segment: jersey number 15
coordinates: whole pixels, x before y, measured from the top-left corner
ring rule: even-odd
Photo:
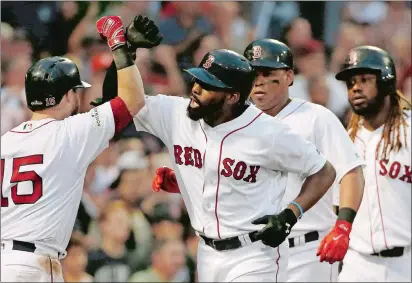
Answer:
[[[43,193],[43,185],[42,178],[36,172],[32,170],[28,171],[21,171],[19,167],[27,165],[43,164],[43,155],[41,154],[39,155],[34,155],[23,157],[13,158],[12,175],[10,180],[10,184],[15,184],[10,188],[11,194],[11,199],[15,205],[28,204],[34,204],[37,200],[41,198]],[[7,197],[3,197],[3,180],[4,176],[5,160],[1,158],[1,180],[1,207],[8,207],[9,203],[9,199]],[[33,188],[32,193],[28,194],[18,194],[18,182],[32,182]]]

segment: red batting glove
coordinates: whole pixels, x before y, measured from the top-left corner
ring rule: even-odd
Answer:
[[[156,171],[156,175],[155,175],[152,183],[152,187],[155,192],[158,192],[160,189],[167,192],[172,193],[180,193],[180,190],[177,183],[176,176],[173,170],[165,166],[164,167],[158,168]]]
[[[121,18],[117,16],[105,16],[101,18],[96,22],[96,27],[98,32],[102,37],[106,39],[109,46],[112,51],[126,44],[126,39],[125,32]]]
[[[350,241],[349,235],[353,226],[350,222],[343,220],[337,220],[335,225],[332,231],[326,236],[325,236],[320,245],[317,252],[317,256],[321,255],[320,256],[320,262],[326,261],[331,264],[337,261],[342,261],[348,249],[349,245],[349,239]]]

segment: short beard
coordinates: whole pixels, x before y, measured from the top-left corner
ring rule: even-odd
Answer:
[[[221,99],[221,100],[217,102],[211,103],[205,106],[198,103],[200,105],[196,108],[191,108],[190,105],[190,101],[188,106],[187,107],[187,115],[191,120],[195,121],[216,115],[219,111],[220,112],[224,104],[224,98]]]
[[[378,94],[375,99],[371,100],[372,101],[367,102],[367,106],[365,108],[355,109],[351,103],[350,104],[352,109],[354,113],[360,116],[366,117],[375,116],[382,108],[384,104],[385,99],[386,95]]]

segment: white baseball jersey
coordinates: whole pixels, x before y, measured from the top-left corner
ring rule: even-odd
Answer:
[[[268,214],[279,213],[287,181],[287,172],[293,172],[304,178],[319,171],[325,164],[326,158],[308,141],[291,132],[286,125],[267,115],[251,104],[240,117],[212,128],[203,121],[193,121],[187,117],[186,110],[190,100],[177,97],[159,95],[146,98],[146,106],[135,116],[134,120],[137,130],[144,130],[160,138],[169,149],[180,190],[188,211],[194,229],[210,238],[220,239],[241,235],[264,227],[251,224],[253,220]]]
[[[372,132],[360,126],[355,140],[355,144],[366,161],[366,167],[364,168],[365,188],[363,199],[356,217],[353,224],[351,235],[350,247],[361,253],[370,254],[395,247],[407,247],[411,246],[411,189],[412,178],[411,157],[411,111],[404,111],[407,115],[407,147],[398,152],[393,150],[387,157],[387,161],[382,159],[379,153],[377,161],[375,158],[376,149],[382,135],[384,125]],[[404,142],[404,128],[401,126],[401,138]]]
[[[292,99],[290,103],[286,106],[277,114],[275,118],[280,120],[289,126],[293,132],[303,137],[312,143],[322,152],[335,168],[336,172],[336,179],[334,184],[320,200],[311,209],[304,213],[304,215],[293,228],[289,237],[294,237],[302,235],[311,231],[326,231],[330,229],[334,226],[337,217],[333,210],[333,194],[339,194],[339,184],[343,176],[351,170],[356,167],[364,164],[360,157],[347,132],[336,116],[329,110],[322,106],[300,99]],[[298,196],[304,180],[298,174],[290,173],[288,177],[287,189],[283,201],[285,207]]]
[[[60,121],[52,119],[25,122],[1,136],[1,240],[17,240],[34,243],[38,249],[64,254],[73,228],[82,193],[85,174],[88,166],[108,145],[109,140],[124,123],[126,107],[119,97],[94,109],[87,113],[75,115]]]

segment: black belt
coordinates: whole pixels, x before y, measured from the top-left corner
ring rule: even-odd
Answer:
[[[21,241],[13,240],[12,243],[12,250],[16,250],[28,252],[34,253],[34,252],[36,248],[34,243],[25,242]]]
[[[239,236],[218,240],[212,239],[202,235],[200,235],[204,240],[206,244],[207,245],[213,248],[218,251],[230,250],[231,249],[236,249],[242,246],[242,242],[238,239],[243,236]],[[255,233],[256,235],[257,231],[255,231],[248,234],[250,238],[251,242],[254,242],[258,240],[255,237]]]
[[[319,238],[319,233],[317,231],[314,231],[304,234],[305,243],[306,243],[318,240]],[[296,236],[298,237],[288,239],[289,243],[289,247],[296,247],[294,239],[300,237],[301,236]]]
[[[395,248],[384,250],[383,251],[376,253],[371,254],[375,256],[388,257],[399,257],[403,255],[404,251],[404,247],[393,247]]]
[[[27,252],[34,253],[36,248],[36,247],[34,243],[26,242],[22,241],[14,240],[12,242],[12,250],[24,251]],[[62,253],[58,252],[57,255],[60,259],[60,256],[62,256]]]

